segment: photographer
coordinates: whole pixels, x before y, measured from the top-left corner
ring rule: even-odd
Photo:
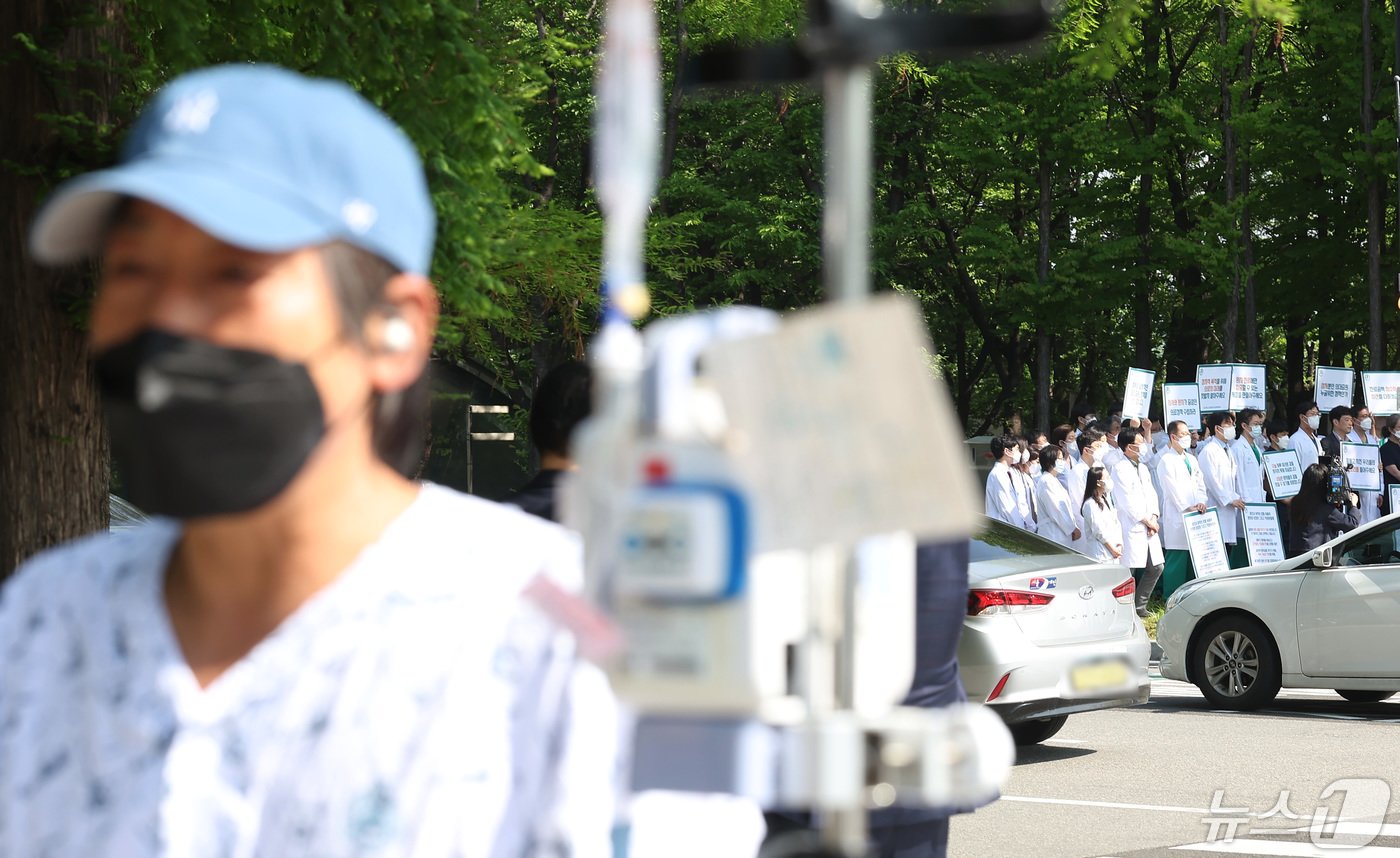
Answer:
[[[1290,504],[1289,556],[1296,556],[1313,550],[1344,532],[1354,529],[1358,526],[1357,507],[1359,497],[1348,489],[1334,502],[1330,485],[1329,468],[1321,464],[1311,464],[1304,470],[1300,491]]]

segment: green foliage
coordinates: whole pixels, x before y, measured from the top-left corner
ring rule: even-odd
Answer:
[[[1320,358],[1337,365],[1361,359],[1366,337],[1366,181],[1393,179],[1388,68],[1376,68],[1376,155],[1367,157],[1361,132],[1360,21],[1355,5],[1328,0],[1235,0],[1221,7],[1199,0],[1065,0],[1044,49],[1014,58],[944,64],[909,55],[886,58],[876,78],[872,261],[877,288],[901,290],[920,299],[967,430],[978,431],[1034,409],[1037,335],[1050,337],[1050,424],[1080,398],[1111,405],[1129,365],[1145,365],[1174,380],[1223,353],[1229,336],[1221,321],[1249,275],[1257,286],[1259,350],[1276,388]],[[604,2],[450,3],[437,0],[128,0],[129,41],[117,57],[128,102],[103,129],[50,117],[71,141],[115,135],[139,103],[173,74],[208,63],[257,60],[347,80],[402,124],[424,154],[441,220],[435,275],[447,299],[441,349],[485,364],[522,398],[549,363],[581,354],[595,321],[601,223],[589,173],[594,74]],[[822,100],[810,86],[672,96],[677,62],[718,43],[794,38],[803,28],[804,4],[795,0],[679,0],[657,5],[671,151],[649,223],[647,256],[656,314],[742,301],[787,310],[821,298]],[[1227,199],[1222,82],[1238,147],[1234,199]],[[1047,172],[1048,272],[1040,270],[1042,170]],[[1389,57],[1388,28],[1378,5],[1371,37],[1378,57]],[[1246,214],[1254,230],[1253,265],[1242,254],[1241,229]],[[11,47],[44,56],[41,44],[28,38]]]

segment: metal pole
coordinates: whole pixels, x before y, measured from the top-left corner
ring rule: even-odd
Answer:
[[[826,184],[823,223],[824,286],[829,301],[862,301],[870,293],[869,233],[871,170],[872,69],[864,65],[830,70],[824,74],[824,128]]]
[[[826,179],[822,239],[824,287],[828,300],[852,304],[866,299],[870,293],[869,236],[871,176],[872,68],[864,63],[828,69],[823,76],[825,168]],[[857,573],[854,552],[845,548],[840,559],[841,622],[832,645],[835,672],[834,703],[837,710],[852,710],[855,705],[854,683]],[[821,816],[821,838],[827,847],[847,856],[863,856],[869,849],[868,817],[864,808],[830,811]],[[832,14],[874,17],[880,13],[878,4],[865,4],[858,10],[854,0],[834,0]]]

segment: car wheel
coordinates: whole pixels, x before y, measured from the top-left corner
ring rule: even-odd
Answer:
[[[1336,693],[1349,702],[1360,703],[1375,703],[1383,701],[1393,696],[1397,692],[1389,691],[1357,690],[1347,690],[1337,689]]]
[[[1029,720],[1012,725],[1008,728],[1017,746],[1032,745],[1045,741],[1059,732],[1067,720],[1067,714],[1048,718]]]
[[[1278,655],[1271,639],[1263,625],[1252,617],[1235,615],[1220,618],[1208,624],[1199,639],[1194,656],[1194,680],[1211,705],[1236,710],[1251,710],[1266,704],[1275,698],[1281,686],[1281,672]]]

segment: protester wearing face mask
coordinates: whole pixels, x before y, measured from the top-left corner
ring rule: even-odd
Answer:
[[[1321,415],[1316,401],[1306,400],[1297,404],[1294,409],[1297,429],[1290,439],[1290,448],[1297,451],[1302,468],[1306,469],[1310,464],[1317,464],[1323,452],[1318,432],[1321,421]]]
[[[1041,466],[1039,460],[1039,452],[1046,447],[1049,442],[1045,433],[1036,429],[1024,436],[1028,456],[1027,473],[1033,480],[1041,474]]]
[[[994,463],[987,479],[985,494],[985,512],[988,517],[1024,529],[1027,522],[1021,511],[1017,498],[1019,494],[1020,482],[1016,469],[1020,461],[1020,448],[1016,439],[1008,433],[991,438],[990,450]]]
[[[1102,456],[1110,449],[1100,432],[1091,428],[1087,430],[1076,439],[1076,446],[1081,459],[1073,465],[1067,476],[1067,496],[1073,501],[1084,496],[1088,470],[1095,465],[1102,467]],[[1104,478],[1110,491],[1112,487],[1111,479],[1105,467]],[[1082,518],[1077,518],[1077,525],[1083,532],[1084,524]],[[1075,545],[1077,551],[1082,546]]]
[[[1283,451],[1291,448],[1291,441],[1290,434],[1292,430],[1287,423],[1277,420],[1271,420],[1266,423],[1265,434],[1269,443],[1268,449]]]
[[[1092,406],[1086,402],[1081,401],[1076,404],[1071,411],[1068,423],[1073,428],[1076,435],[1081,434],[1093,424],[1096,419],[1095,412]],[[1077,461],[1077,447],[1070,446],[1071,457]]]
[[[87,329],[114,453],[132,500],[157,517],[126,533],[96,535],[41,553],[19,568],[0,594],[0,855],[521,855],[541,841],[562,854],[609,855],[617,728],[604,676],[576,661],[580,644],[547,617],[600,622],[570,591],[583,585],[577,542],[559,527],[514,509],[408,479],[422,456],[438,296],[427,277],[436,230],[432,202],[416,147],[393,123],[348,86],[263,65],[238,64],[185,74],[161,89],[130,131],[119,165],[60,187],[35,219],[30,253],[43,264],[103,260]]]
[[[1038,530],[1038,512],[1036,508],[1034,494],[1034,481],[1030,474],[1031,466],[1031,459],[1028,440],[1023,437],[1018,440],[1018,455],[1017,462],[1012,471],[1017,487],[1017,508],[1025,524],[1025,529],[1033,533]]]
[[[1352,428],[1346,439],[1352,443],[1367,444],[1379,446],[1383,443],[1383,439],[1368,407],[1360,404],[1352,409]],[[1361,492],[1357,514],[1361,524],[1366,524],[1379,518],[1382,513],[1384,502],[1383,493]]]
[[[1242,428],[1241,437],[1230,445],[1229,452],[1234,462],[1236,474],[1235,491],[1247,503],[1263,503],[1267,501],[1264,484],[1262,457],[1264,438],[1263,414],[1259,410],[1246,408],[1240,411],[1237,424]],[[1239,568],[1248,565],[1248,552],[1244,537],[1243,516],[1241,512],[1235,549],[1230,559],[1232,568]]]
[[[1074,465],[1078,462],[1077,449],[1075,442],[1076,434],[1074,428],[1067,424],[1062,424],[1053,428],[1049,434],[1049,443],[1058,447],[1068,462],[1069,468],[1064,471],[1066,478],[1060,480],[1068,492],[1069,485],[1067,477]],[[1074,454],[1070,453],[1073,448]]]
[[[1119,517],[1123,541],[1121,564],[1132,571],[1136,586],[1136,610],[1139,616],[1145,616],[1147,604],[1163,572],[1163,549],[1159,534],[1161,529],[1159,499],[1150,468],[1141,462],[1141,454],[1145,446],[1143,432],[1131,427],[1123,430],[1118,439],[1123,458],[1113,469],[1112,498]]]
[[[1035,483],[1036,508],[1039,514],[1038,534],[1065,547],[1072,547],[1082,536],[1073,507],[1068,494],[1060,483],[1059,476],[1068,471],[1068,460],[1058,447],[1046,445],[1039,453],[1041,472]]]
[[[1094,422],[1093,428],[1102,434],[1108,447],[1098,461],[1111,471],[1123,460],[1123,454],[1118,445],[1121,432],[1113,431],[1109,420],[1105,419]],[[1146,465],[1146,456],[1141,456],[1141,461]],[[1146,454],[1145,448],[1142,453]]]
[[[1390,486],[1400,485],[1400,415],[1391,415],[1385,419],[1383,432],[1387,439],[1380,450],[1384,482],[1382,494],[1383,504],[1383,511],[1387,514],[1398,511],[1389,507]]]
[[[1235,461],[1230,452],[1230,447],[1237,439],[1237,427],[1234,416],[1228,410],[1211,414],[1206,424],[1213,443],[1203,446],[1197,459],[1207,492],[1207,505],[1215,507],[1224,544],[1233,566],[1237,534],[1242,526],[1242,513],[1246,504],[1237,486],[1237,471]]]
[[[1102,563],[1117,563],[1123,555],[1123,541],[1122,526],[1115,508],[1110,483],[1105,470],[1100,466],[1095,465],[1087,469],[1081,512],[1084,523],[1084,553]],[[1145,614],[1145,600],[1144,609],[1140,614]]]
[[[1190,433],[1183,421],[1173,421],[1167,429],[1171,439],[1170,449],[1159,460],[1156,471],[1163,493],[1163,542],[1165,553],[1165,566],[1162,578],[1163,597],[1167,598],[1181,585],[1195,577],[1187,540],[1183,515],[1192,512],[1205,512],[1207,508],[1207,491],[1200,463],[1189,453]]]

